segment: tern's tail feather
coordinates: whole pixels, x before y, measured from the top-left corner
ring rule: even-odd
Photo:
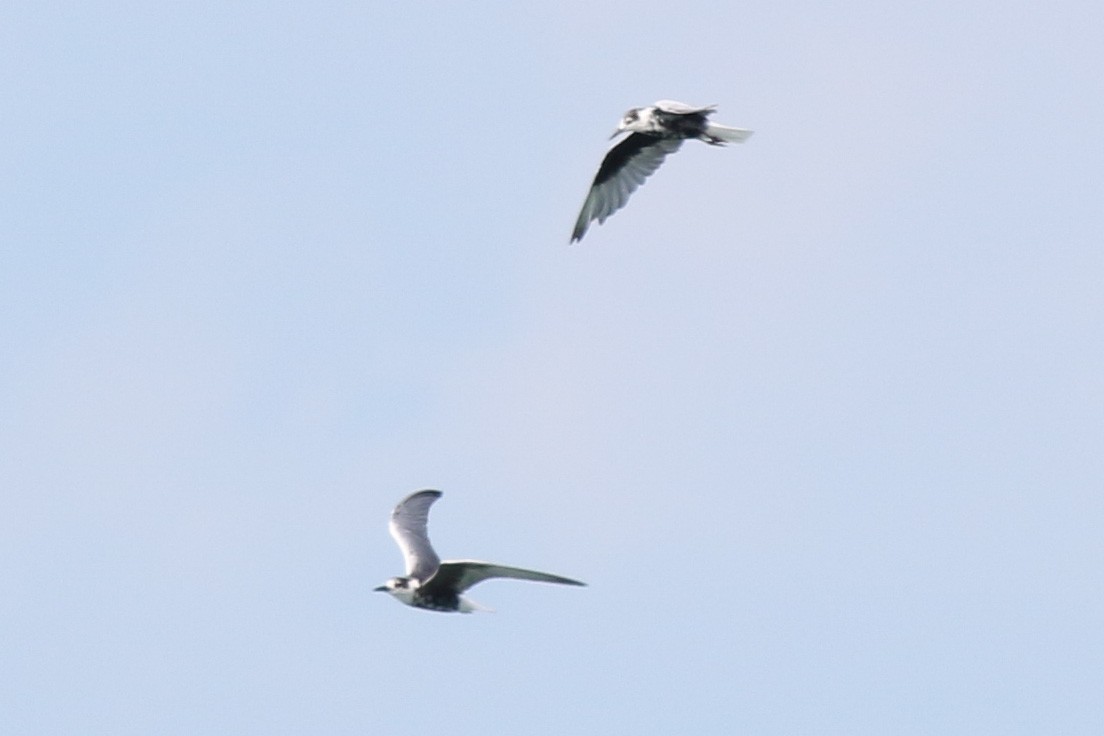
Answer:
[[[473,601],[465,596],[459,596],[459,613],[486,612],[493,613],[495,610],[482,605]]]
[[[753,131],[725,126],[713,123],[708,123],[705,132],[706,136],[713,138],[715,142],[742,142],[752,135]]]

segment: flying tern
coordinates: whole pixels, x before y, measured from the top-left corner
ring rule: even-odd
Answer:
[[[697,107],[674,101],[662,100],[649,107],[633,108],[625,113],[611,138],[628,131],[629,135],[611,148],[601,163],[574,227],[571,242],[581,241],[592,221],[601,223],[627,203],[629,197],[662,163],[667,155],[677,151],[685,139],[696,139],[718,146],[730,142],[742,142],[752,135],[752,131],[712,123],[707,118],[715,111],[716,105]]]
[[[468,613],[484,609],[461,594],[475,585],[490,578],[507,578],[581,586],[586,583],[556,575],[472,560],[441,561],[431,545],[427,531],[429,507],[443,494],[437,490],[422,490],[409,495],[398,504],[391,513],[389,528],[404,557],[406,568],[406,575],[393,577],[373,590],[388,593],[404,604],[433,611]]]

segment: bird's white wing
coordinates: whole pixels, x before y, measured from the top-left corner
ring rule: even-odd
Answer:
[[[460,560],[441,562],[437,573],[427,585],[451,588],[460,593],[485,580],[493,578],[507,578],[552,583],[582,586],[586,583],[564,577],[541,572],[470,560]]]
[[[670,100],[659,100],[654,105],[657,109],[665,113],[682,115],[707,112],[712,112],[716,107],[716,105],[709,105],[696,107],[679,102]]]
[[[428,537],[427,527],[429,508],[443,493],[436,490],[422,490],[409,495],[396,506],[391,515],[389,529],[404,557],[407,576],[424,581],[435,573],[440,563],[439,558],[433,549]]]
[[[633,192],[661,165],[667,155],[678,150],[682,142],[678,139],[662,138],[640,133],[632,133],[608,152],[601,165],[579,215],[572,236],[572,242],[581,240],[592,221],[596,220],[601,224],[612,214],[624,206]]]

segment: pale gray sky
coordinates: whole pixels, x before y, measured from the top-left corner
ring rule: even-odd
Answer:
[[[0,20],[0,477],[0,713],[12,734],[613,734],[1098,734],[1104,731],[1104,289],[1104,8],[1085,3],[870,3],[434,3],[381,9],[379,3],[241,4],[9,3]],[[757,131],[748,143],[722,150],[688,142],[612,219],[569,247],[570,229],[620,114],[660,98],[719,105],[717,121]],[[583,578],[586,590],[492,581],[471,594],[497,613],[452,617],[412,610],[370,591],[403,564],[386,530],[387,512],[407,492],[440,487],[430,531],[442,556],[483,558]]]

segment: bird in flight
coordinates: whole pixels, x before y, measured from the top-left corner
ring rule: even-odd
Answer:
[[[551,574],[471,560],[441,561],[431,545],[427,531],[429,507],[443,494],[437,490],[422,490],[409,495],[393,509],[388,527],[405,559],[406,575],[393,577],[373,591],[388,593],[406,605],[434,611],[467,613],[484,609],[462,595],[468,589],[485,580],[493,578],[507,578],[581,586],[586,583]]]
[[[629,197],[662,163],[666,156],[678,150],[684,139],[698,139],[712,145],[723,145],[728,142],[742,142],[752,135],[752,131],[711,123],[708,118],[715,110],[715,105],[696,107],[669,100],[662,100],[649,107],[631,109],[624,114],[612,138],[627,130],[631,133],[608,151],[596,175],[574,227],[571,242],[581,241],[592,221],[601,223],[627,203]]]

